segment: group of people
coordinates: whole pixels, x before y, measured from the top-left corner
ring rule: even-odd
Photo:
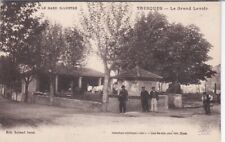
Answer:
[[[141,99],[142,111],[145,112],[149,112],[151,109],[151,111],[156,112],[158,111],[157,105],[159,98],[158,94],[159,94],[155,89],[155,87],[152,87],[152,90],[149,92],[146,90],[144,86],[143,85],[140,95]],[[126,104],[128,100],[128,91],[126,90],[124,85],[121,85],[121,91],[120,89],[118,98],[119,100],[119,107],[120,113],[125,113],[126,111]],[[212,101],[213,97],[205,92],[204,92],[202,97],[203,105],[204,109],[206,114],[210,114],[211,113],[210,106],[210,102]],[[150,106],[150,110],[149,107],[149,105]],[[149,104],[150,101],[150,105]]]
[[[159,99],[158,93],[155,89],[155,87],[152,87],[152,91],[151,89],[150,93],[144,88],[146,87],[142,87],[142,90],[140,94],[141,98],[142,110],[144,112],[148,112],[151,110],[151,111],[155,112],[158,111],[157,104],[157,103]],[[124,84],[123,86],[122,84],[121,89],[119,92],[119,97],[118,95],[119,103],[119,107],[120,113],[125,113],[126,111],[126,104],[128,100],[128,91],[126,90]],[[151,106],[150,104],[150,110],[149,109],[149,99],[150,101]]]
[[[159,99],[158,93],[155,89],[155,87],[152,87],[152,91],[151,89],[150,93],[144,88],[146,87],[142,87],[142,90],[140,95],[141,97],[142,111],[145,112],[149,112],[149,99],[150,101],[150,110],[154,112],[157,112],[158,110],[157,103]]]

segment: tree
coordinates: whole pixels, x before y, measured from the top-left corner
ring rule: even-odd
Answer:
[[[52,103],[52,99],[54,95],[54,75],[56,72],[57,64],[60,60],[63,50],[63,46],[64,48],[65,44],[63,36],[63,31],[61,26],[56,24],[53,25],[49,24],[48,26],[42,34],[41,47],[41,51],[40,49],[41,55],[41,67],[40,65],[41,70],[44,70],[48,72],[50,76],[50,103]]]
[[[42,23],[40,17],[34,15],[37,10],[38,3],[28,2],[11,2],[3,1],[0,14],[1,19],[0,23],[1,27],[0,50],[5,53],[11,58],[14,65],[15,63],[17,67],[22,75],[21,76],[25,83],[25,101],[27,101],[28,95],[28,87],[31,80],[32,73],[36,71],[40,63],[40,53],[39,55],[40,47],[40,37],[41,33],[45,27],[45,23]]]
[[[168,28],[164,40],[165,46],[161,50],[157,52],[156,56],[164,56],[164,59],[158,59],[159,63],[162,64],[162,68],[160,72],[164,77],[165,81],[170,82],[177,82],[183,84],[194,84],[199,83],[200,80],[205,80],[213,75],[214,73],[211,66],[206,64],[207,60],[211,59],[208,55],[209,50],[212,46],[203,36],[198,27],[192,25],[184,26],[180,24],[171,24]]]
[[[163,36],[166,31],[169,24],[165,16],[156,12],[153,13],[148,13],[148,15],[147,16],[143,15],[139,18],[137,22],[135,23],[133,28],[129,30],[126,35],[122,37],[121,42],[122,47],[120,50],[118,58],[120,59],[120,61],[118,65],[123,69],[130,69],[135,67],[136,65],[154,72],[156,71],[157,64],[156,59],[154,55],[154,51],[160,49],[161,49],[162,43],[161,41]]]
[[[65,43],[64,52],[62,55],[62,59],[65,64],[74,67],[79,67],[83,65],[89,50],[88,49],[86,44],[85,43],[84,38],[80,32],[75,28],[66,28],[64,32]]]
[[[19,78],[20,74],[17,68],[16,64],[14,64],[10,58],[10,57],[1,56],[0,59],[0,84],[3,84],[10,88],[14,88],[15,90],[15,87],[19,81]]]
[[[104,79],[103,96],[103,100],[102,100],[104,104],[107,103],[108,99],[108,93],[110,74],[111,71],[115,66],[117,62],[117,57],[120,47],[119,41],[121,36],[123,36],[129,28],[129,23],[130,17],[129,8],[127,4],[125,3],[88,3],[87,8],[87,12],[82,12],[81,23],[82,29],[87,41],[92,44],[93,49],[95,50],[98,56],[102,59],[104,66],[104,70],[105,74]],[[96,47],[96,49],[93,48]]]
[[[1,11],[0,15],[1,19],[0,23],[1,27],[0,49],[3,52],[13,57],[13,62],[23,62],[28,59],[33,59],[29,57],[26,56],[32,55],[28,53],[37,50],[34,46],[38,46],[38,40],[33,40],[36,39],[38,35],[39,36],[41,32],[44,27],[43,26],[40,22],[40,17],[38,17],[34,16],[34,14],[37,10],[37,3],[21,2],[20,3],[16,2],[7,2],[3,1],[3,3],[1,6]]]
[[[122,68],[128,68],[133,67],[137,64],[142,67],[150,71],[154,72],[163,76],[165,82],[172,82],[170,88],[177,86],[178,89],[171,89],[176,93],[180,93],[179,84],[188,84],[199,83],[200,80],[204,80],[209,77],[211,77],[214,73],[211,68],[211,66],[204,63],[210,59],[208,53],[212,45],[205,39],[199,28],[193,25],[183,26],[182,24],[168,23],[165,16],[156,12],[157,13],[149,13],[146,18],[144,15],[138,20],[133,29],[123,41],[124,45],[122,49],[123,49],[119,57],[121,60],[121,64]],[[126,54],[125,51],[129,51]]]
[[[55,75],[57,72],[57,67],[60,63],[66,65],[64,66],[76,67],[80,67],[85,56],[86,47],[84,43],[83,38],[80,34],[75,28],[73,29],[68,28],[64,31],[61,25],[55,24],[53,25],[49,24],[49,25],[43,33],[42,35],[41,46],[41,51],[40,49],[41,55],[41,69],[45,70],[46,71],[47,70],[50,76],[50,104],[51,102],[55,92],[54,85],[54,81]]]
[[[215,73],[210,65],[206,64],[207,60],[211,59],[208,55],[209,50],[212,46],[203,36],[198,27],[192,25],[184,26],[180,24],[171,24],[166,35],[167,39],[165,39],[166,46],[163,51],[158,52],[158,55],[164,56],[164,60],[158,60],[162,64],[162,68],[159,72],[163,75],[166,82],[172,82],[168,90],[168,91],[177,93],[181,92],[179,84],[196,84],[200,83],[200,80],[205,80],[212,77]]]

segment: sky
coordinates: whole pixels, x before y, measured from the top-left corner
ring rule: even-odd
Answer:
[[[220,46],[221,41],[220,34],[221,36],[220,29],[220,6],[218,2],[203,3],[199,2],[175,2],[167,3],[159,2],[161,3],[147,2],[129,2],[130,8],[132,10],[131,15],[134,17],[143,13],[149,13],[152,9],[156,10],[157,9],[159,13],[165,14],[170,23],[171,22],[177,23],[181,23],[184,25],[188,25],[193,24],[199,27],[201,32],[204,36],[213,46],[208,54],[213,58],[207,63],[213,66],[220,64],[220,50],[221,44]],[[43,13],[45,18],[50,20],[52,23],[56,23],[60,24],[64,27],[69,27],[79,24],[79,19],[80,9],[86,9],[86,2],[77,3],[79,2],[59,2],[55,3],[51,2],[46,2],[41,4],[41,8],[39,10],[40,13]],[[103,72],[103,66],[101,60],[95,55],[89,55],[87,63],[87,67]],[[145,8],[145,10],[142,9]]]

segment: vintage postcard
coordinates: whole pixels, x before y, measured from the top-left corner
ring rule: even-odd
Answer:
[[[0,19],[0,141],[10,142],[15,141],[44,141],[60,141],[126,141],[179,142],[201,141],[208,142],[221,142],[221,78],[221,2],[85,2],[14,2],[0,1]]]

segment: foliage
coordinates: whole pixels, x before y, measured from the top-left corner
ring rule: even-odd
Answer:
[[[92,44],[92,47],[96,47],[96,49],[94,49],[99,56],[102,60],[104,65],[105,72],[105,76],[103,94],[103,102],[107,102],[108,94],[108,87],[109,83],[110,71],[113,69],[117,62],[117,57],[120,47],[119,41],[121,36],[125,33],[129,26],[129,19],[130,21],[129,12],[129,8],[127,4],[125,3],[103,3],[99,2],[101,3],[88,3],[87,8],[88,8],[88,12],[86,12],[82,11],[81,24],[82,29],[83,33],[85,36],[87,41]]]
[[[56,71],[56,66],[60,61],[64,63],[70,64],[74,66],[79,64],[84,54],[83,50],[85,46],[83,46],[82,36],[74,29],[68,29],[65,33],[60,25],[50,25],[48,21],[42,20],[40,16],[36,16],[37,8],[40,4],[36,2],[8,2],[4,1],[1,6],[0,18],[1,18],[0,24],[1,26],[0,51],[5,53],[11,60],[8,65],[12,63],[20,74],[16,77],[21,77],[24,79],[26,88],[25,93],[27,96],[28,86],[32,79],[32,75],[36,72],[42,69],[47,69],[52,73]]]
[[[9,87],[13,87],[17,83],[19,79],[19,75],[20,73],[18,71],[17,67],[12,61],[10,58],[11,57],[7,57],[1,56],[0,59],[0,84],[3,84]]]
[[[55,89],[54,88],[54,81],[55,83],[54,77],[58,70],[57,70],[59,66],[64,65],[67,67],[79,67],[82,63],[83,60],[85,56],[85,51],[86,47],[83,41],[83,38],[75,28],[73,29],[69,29],[69,28],[65,30],[60,25],[56,24],[53,25],[49,24],[48,25],[46,29],[42,34],[41,47],[40,53],[41,51],[41,64],[40,69],[48,72],[50,76],[50,93],[51,99],[53,95],[54,96]]]
[[[41,33],[44,29],[46,25],[42,23],[40,17],[34,16],[34,14],[37,10],[38,3],[24,2],[7,2],[5,0],[1,6],[1,14],[0,12],[1,20],[1,24],[0,22],[1,27],[0,50],[8,55],[12,61],[17,67],[20,73],[24,75],[20,77],[23,77],[26,83],[28,83],[32,80],[26,78],[28,72],[32,72],[37,69],[40,64],[40,39]]]
[[[119,57],[121,61],[119,65],[123,67],[121,68],[132,68],[138,65],[145,68],[147,67],[144,65],[148,65],[152,67],[156,65],[154,54],[153,55],[154,50],[159,49],[161,45],[160,42],[168,26],[168,22],[165,16],[155,12],[156,13],[150,13],[146,16],[144,15],[135,23],[134,28],[130,29],[128,33],[124,36],[123,37],[121,45],[123,45],[123,47],[119,53],[120,53]]]
[[[1,16],[1,24],[0,22],[1,27],[0,50],[5,53],[11,56],[13,61],[17,64],[22,64],[27,65],[32,67],[37,64],[38,64],[39,58],[39,54],[37,54],[40,50],[40,34],[44,28],[45,26],[44,24],[40,22],[40,17],[34,16],[34,13],[38,10],[36,9],[38,4],[39,3],[23,2],[3,2],[1,9],[0,18]]]
[[[17,67],[15,67],[21,75],[16,74],[18,79],[20,77],[24,80],[26,88],[25,91],[25,101],[27,101],[28,91],[28,86],[32,79],[31,76],[34,71],[36,71],[40,64],[40,43],[41,38],[40,37],[41,33],[45,27],[45,23],[42,23],[40,17],[35,16],[37,9],[38,3],[30,2],[11,2],[3,1],[1,6],[0,17],[1,19],[0,24],[1,28],[0,45],[0,51],[6,54],[11,59],[11,63]]]
[[[55,72],[57,64],[60,61],[62,52],[63,52],[63,48],[65,45],[62,28],[60,25],[54,24],[55,25],[48,24],[47,28],[43,31],[42,35],[41,44],[41,51],[40,49],[41,55],[41,68],[45,70],[47,69],[48,70],[51,72]]]
[[[66,44],[64,48],[64,53],[62,55],[62,59],[65,64],[68,65],[75,67],[77,67],[81,66],[85,63],[85,59],[88,53],[88,49],[86,44],[85,43],[84,38],[80,32],[75,28],[67,28],[66,30],[65,28],[64,36]]]
[[[211,45],[204,37],[197,26],[193,25],[184,26],[181,24],[169,23],[164,15],[154,12],[156,13],[149,13],[147,16],[143,15],[137,22],[134,27],[122,41],[123,48],[120,53],[120,66],[125,69],[128,69],[138,65],[150,71],[158,74],[163,76],[165,82],[177,82],[183,84],[199,83],[200,80],[204,80],[208,77],[211,77],[214,73],[211,68],[211,66],[204,63],[210,59],[208,55]]]
[[[81,66],[86,56],[86,46],[84,43],[83,37],[82,36],[75,28],[71,29],[72,28],[63,29],[63,27],[57,24],[51,25],[49,23],[46,29],[42,34],[41,47],[40,53],[41,51],[41,67],[46,70],[51,70],[52,73],[56,72],[58,64],[63,64],[67,66],[69,66],[77,67]]]

